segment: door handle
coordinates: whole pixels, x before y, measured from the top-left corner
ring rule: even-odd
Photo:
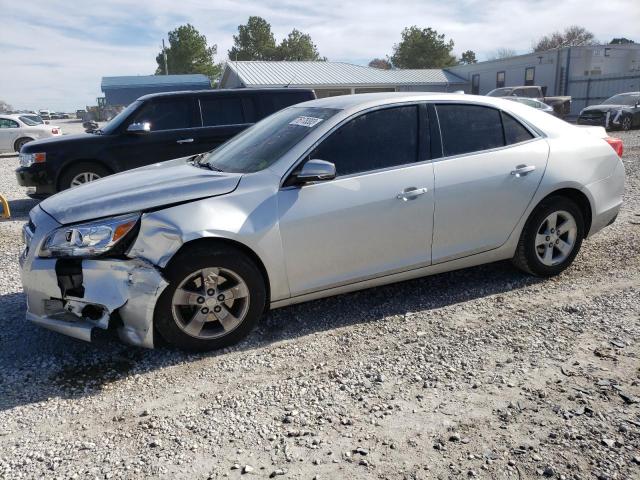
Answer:
[[[183,139],[177,140],[177,142],[175,143],[182,144],[189,143],[193,143],[194,141],[194,139],[192,138],[185,138],[187,139]]]
[[[425,194],[428,190],[427,188],[423,188],[409,187],[402,192],[397,195],[396,198],[405,201],[411,200],[416,198],[421,195]]]
[[[519,165],[515,168],[516,169],[511,171],[511,175],[513,175],[517,177],[518,178],[522,176],[524,176],[531,172],[535,170],[536,168],[535,166]]]

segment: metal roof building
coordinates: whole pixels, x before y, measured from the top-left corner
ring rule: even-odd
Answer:
[[[202,90],[211,88],[211,83],[209,78],[202,74],[188,74],[184,75],[161,75],[127,76],[102,77],[101,88],[105,95],[106,105],[114,106],[121,105],[125,106],[132,102],[141,96],[145,94],[186,90]]]
[[[318,98],[345,94],[387,91],[419,91],[448,92],[462,89],[468,84],[466,80],[444,69],[396,70],[384,70],[341,62],[303,61],[242,61],[236,62],[228,61],[225,66],[219,85],[220,88],[240,88],[244,87],[261,88],[289,86],[314,89]]]

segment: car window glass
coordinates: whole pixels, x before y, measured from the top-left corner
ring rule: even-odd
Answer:
[[[189,100],[185,99],[175,99],[175,100],[151,102],[144,106],[140,113],[135,116],[133,123],[143,123],[148,122],[151,126],[151,131],[155,131],[177,129],[189,128],[190,124],[190,109]]]
[[[474,105],[442,104],[436,106],[442,138],[444,156],[449,156],[485,150],[504,146],[504,140],[500,112],[493,108]]]
[[[29,126],[34,126],[39,124],[40,123],[34,120],[29,117],[24,116],[20,116],[22,117],[19,117],[22,122]]]
[[[306,101],[311,99],[305,94],[297,92],[293,93],[283,93],[262,95],[258,96],[263,116],[268,116],[275,112],[300,102]]]
[[[204,97],[200,99],[200,103],[202,116],[203,126],[215,126],[241,124],[245,122],[243,113],[242,100],[240,97]]]
[[[326,160],[335,164],[337,176],[363,172],[400,165],[408,164],[416,161],[418,153],[418,113],[417,106],[404,106],[379,110],[363,114],[345,124],[327,138],[311,153],[310,158]]]
[[[529,140],[535,137],[525,127],[521,123],[508,114],[502,112],[502,117],[506,144],[509,145]]]
[[[0,128],[17,128],[19,127],[18,123],[10,119],[0,119]]]

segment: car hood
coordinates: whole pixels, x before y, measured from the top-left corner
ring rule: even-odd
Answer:
[[[106,177],[100,180],[64,191],[49,198],[40,203],[41,208],[62,225],[133,212],[141,211],[183,202],[231,193],[237,186],[243,174],[217,172],[194,166],[186,157],[155,164]]]
[[[44,150],[48,151],[49,147],[54,147],[63,146],[70,143],[79,143],[100,142],[102,136],[93,134],[81,133],[83,134],[66,135],[51,137],[30,142],[23,147],[23,153],[32,153]],[[60,128],[59,126],[45,125],[39,125],[44,130],[49,130],[52,128]]]
[[[583,109],[583,112],[602,112],[617,111],[621,109],[630,109],[631,107],[627,105],[593,105]]]

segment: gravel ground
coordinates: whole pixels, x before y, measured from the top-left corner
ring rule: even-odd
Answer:
[[[572,268],[561,276],[545,281],[520,274],[504,262],[280,309],[268,315],[251,337],[233,349],[211,354],[189,355],[166,349],[151,351],[129,348],[114,341],[92,346],[26,324],[17,261],[21,249],[20,228],[33,201],[24,198],[12,175],[18,159],[0,156],[0,191],[9,196],[16,218],[0,225],[0,478],[238,478],[265,477],[310,479],[367,478],[411,479],[428,478],[534,478],[587,479],[640,478],[640,132],[623,133],[627,174],[626,202],[616,223],[586,243]]]

